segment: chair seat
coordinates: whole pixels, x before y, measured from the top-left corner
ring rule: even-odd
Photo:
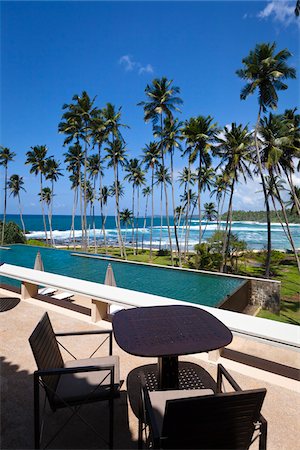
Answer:
[[[214,395],[214,391],[211,389],[196,389],[192,390],[177,390],[157,391],[153,391],[149,392],[149,395],[158,431],[161,436],[162,433],[163,421],[165,413],[166,402],[169,400],[173,400],[185,398],[197,397],[210,395]]]
[[[109,396],[110,394],[110,372],[105,370],[100,371],[85,372],[61,375],[57,387],[54,402],[56,407],[65,406],[63,400],[68,403],[92,402]],[[88,359],[73,360],[65,362],[64,367],[69,368],[75,367],[92,366],[104,367],[105,366],[114,366],[114,380],[115,396],[119,395],[120,377],[119,360],[119,356],[106,356],[108,357],[103,357]]]

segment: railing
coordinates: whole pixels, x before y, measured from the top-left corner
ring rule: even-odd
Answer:
[[[75,295],[79,294],[92,300],[92,321],[97,321],[105,318],[107,314],[109,305],[116,304],[121,307],[135,307],[180,304],[188,304],[186,302],[130,290],[105,285],[74,278],[8,264],[4,263],[0,268],[0,275],[21,281],[22,285],[21,290],[21,299],[34,298],[37,294],[40,285],[60,290],[65,290],[70,292]],[[282,346],[296,350],[300,350],[300,328],[296,325],[287,324],[261,318],[254,317],[239,313],[191,303],[192,306],[204,309],[212,314],[220,320],[235,334],[261,341],[274,345]]]

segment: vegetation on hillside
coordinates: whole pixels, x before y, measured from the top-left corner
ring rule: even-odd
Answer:
[[[266,215],[265,211],[250,211],[234,210],[232,213],[232,221],[250,221],[264,223],[266,220]],[[270,210],[270,216],[271,222],[277,223],[281,222],[279,221],[278,214],[281,219],[281,221],[285,221],[283,215],[280,211],[278,212]],[[287,216],[290,223],[300,223],[300,216],[296,213],[292,213],[289,208],[287,211]],[[222,220],[226,220],[226,214],[224,213],[221,218]]]

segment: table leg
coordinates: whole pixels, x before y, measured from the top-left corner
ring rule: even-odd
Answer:
[[[158,385],[160,390],[169,389],[178,389],[179,385],[178,374],[178,357],[170,357],[158,357]]]

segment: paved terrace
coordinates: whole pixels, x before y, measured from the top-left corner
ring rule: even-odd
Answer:
[[[36,300],[19,301],[18,296],[0,289],[0,297],[15,297],[17,305],[12,309],[0,313],[1,347],[1,380],[2,424],[1,429],[2,449],[33,449],[33,373],[36,367],[27,339],[44,312],[48,311],[55,331],[76,331],[110,327],[110,323],[102,321],[92,324],[87,316]],[[300,424],[299,420],[300,394],[297,372],[299,368],[299,353],[249,340],[235,336],[224,356],[218,359],[230,372],[243,389],[266,387],[267,393],[262,412],[268,422],[268,450],[288,450],[298,448],[300,440]],[[140,365],[154,363],[156,359],[134,357],[123,352],[114,341],[113,353],[120,355],[121,369],[121,379],[125,380],[121,390],[121,397],[115,401],[115,448],[120,449],[137,448],[137,420],[132,412],[128,401],[126,379],[129,372]],[[85,425],[74,419],[51,445],[50,448],[107,448]],[[106,402],[85,406],[85,413],[104,435],[107,431],[107,416],[108,408]],[[92,349],[97,346],[97,336],[76,338],[72,337],[64,338],[67,345],[78,357],[86,357]],[[211,361],[204,355],[182,357],[181,359],[199,364],[216,379],[216,361]],[[48,408],[47,413],[47,425],[52,428],[60,423],[67,412],[63,409],[53,414]],[[259,448],[255,442],[253,449]]]

